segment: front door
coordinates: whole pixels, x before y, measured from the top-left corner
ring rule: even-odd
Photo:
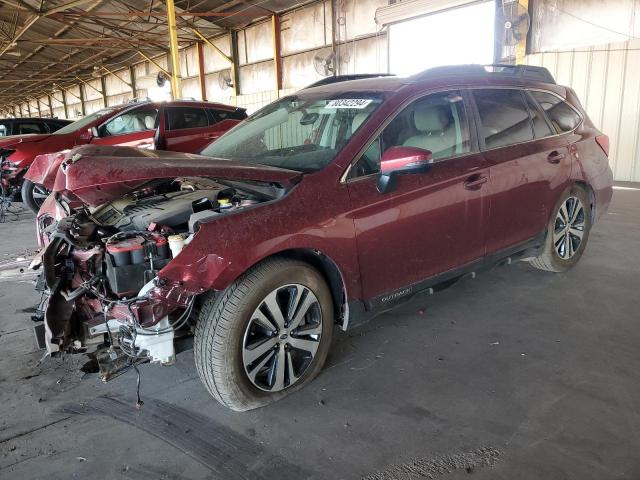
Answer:
[[[352,166],[347,180],[353,215],[364,296],[375,304],[413,293],[418,282],[482,258],[484,254],[483,228],[488,214],[485,207],[484,193],[488,183],[488,170],[482,155],[478,153],[469,126],[469,114],[460,91],[448,91],[428,95],[412,102],[397,115]],[[380,194],[376,187],[381,152],[396,145],[414,146],[431,151],[434,159],[433,168],[427,173],[399,175],[391,192]]]
[[[118,145],[149,149],[155,149],[154,138],[159,120],[158,109],[157,105],[146,105],[128,111],[109,120],[98,128],[98,136],[91,139],[91,144],[104,145]]]

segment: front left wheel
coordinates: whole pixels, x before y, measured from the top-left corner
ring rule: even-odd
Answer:
[[[196,329],[194,342],[196,366],[201,379],[212,396],[222,404],[236,411],[245,411],[272,403],[307,384],[320,372],[326,359],[331,341],[334,319],[332,295],[322,275],[308,264],[298,261],[279,258],[265,261],[249,270],[223,292],[212,294],[205,300]]]

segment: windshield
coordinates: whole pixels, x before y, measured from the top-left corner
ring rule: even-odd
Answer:
[[[202,151],[202,155],[267,165],[305,172],[317,171],[331,163],[357,130],[361,127],[382,102],[382,96],[378,93],[357,92],[335,95],[330,98],[319,98],[306,95],[288,97],[267,106],[250,117]]]
[[[69,124],[53,133],[56,134],[65,134],[73,132],[83,128],[89,125],[98,119],[102,117],[115,111],[115,108],[104,108],[86,116],[74,122]]]

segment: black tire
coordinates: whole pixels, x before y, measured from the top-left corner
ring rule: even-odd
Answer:
[[[311,381],[321,370],[325,362],[330,346],[334,321],[333,303],[331,293],[321,274],[308,264],[298,261],[281,258],[274,258],[265,261],[250,269],[223,292],[206,294],[195,331],[194,350],[196,368],[202,381],[209,392],[218,402],[235,411],[245,411],[267,405],[299,389]],[[269,294],[280,287],[294,283],[306,286],[316,296],[321,313],[321,334],[315,355],[304,371],[293,384],[277,392],[264,391],[254,385],[245,370],[243,362],[243,341],[253,313]]]
[[[36,189],[40,189],[45,192],[48,192],[43,186],[35,184],[27,179],[24,179],[21,188],[21,194],[23,203],[34,213],[38,213],[39,210],[45,198],[40,199],[37,195]]]
[[[576,185],[563,193],[552,214],[548,225],[547,232],[543,248],[540,255],[529,260],[530,264],[539,269],[558,273],[567,271],[575,265],[580,259],[586,247],[588,240],[592,224],[592,219],[591,204],[588,192],[581,186]],[[582,239],[572,255],[568,258],[562,258],[554,243],[554,233],[556,230],[556,222],[560,210],[569,198],[576,198],[580,200],[584,213],[584,227]]]

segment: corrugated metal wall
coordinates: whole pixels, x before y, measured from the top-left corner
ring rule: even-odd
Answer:
[[[549,69],[559,84],[570,86],[576,91],[589,116],[597,127],[610,137],[610,163],[616,180],[639,182],[640,176],[640,39],[634,39],[627,42],[615,43],[572,50],[564,52],[548,52],[528,55],[525,60],[527,64],[543,66]]]

